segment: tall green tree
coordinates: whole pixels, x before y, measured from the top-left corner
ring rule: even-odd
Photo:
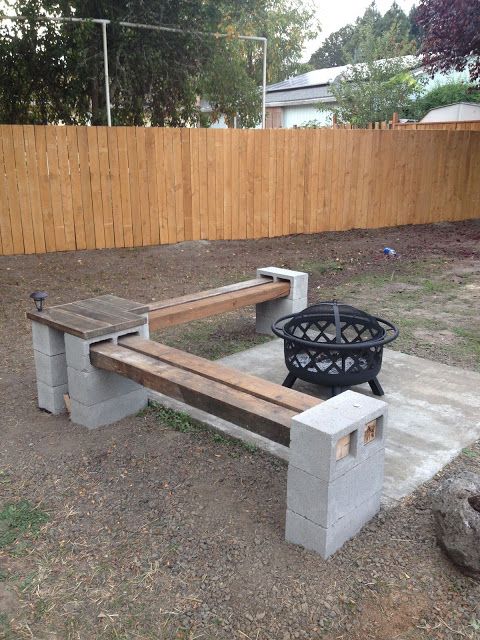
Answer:
[[[370,43],[366,41],[367,36],[378,40],[377,53],[380,57],[385,53],[381,45],[381,40],[387,35],[393,43],[396,51],[402,51],[406,53],[412,53],[415,49],[410,32],[411,25],[409,19],[399,5],[395,1],[383,17],[374,2],[369,5],[362,16],[356,19],[355,23],[347,25],[329,36],[318,50],[311,56],[310,63],[316,68],[332,66],[338,66],[365,61],[365,51],[371,49]]]
[[[336,101],[335,106],[320,105],[320,109],[330,111],[336,115],[338,122],[351,124],[358,127],[364,127],[370,122],[387,120],[394,111],[402,112],[410,107],[419,92],[421,87],[418,80],[413,77],[404,58],[395,54],[402,50],[396,41],[394,28],[379,40],[371,26],[364,26],[362,54],[363,62],[352,65],[331,85],[331,92]]]
[[[230,0],[8,0],[8,12],[30,17],[27,22],[0,23],[0,122],[54,122],[106,124],[106,110],[102,42],[100,26],[96,24],[38,23],[35,18],[42,15],[109,19],[108,36],[110,83],[110,99],[114,124],[181,126],[198,120],[198,96],[206,93],[217,109],[229,115],[236,110],[244,122],[252,123],[254,110],[259,120],[259,87],[262,75],[262,49],[258,44],[238,42],[236,33],[265,36],[269,41],[269,81],[280,79],[300,68],[299,62],[305,38],[309,37],[312,15],[299,0],[246,0],[241,3]],[[118,26],[120,21],[181,27],[189,32],[179,33],[141,30]],[[205,32],[228,32],[232,38],[225,39],[195,34],[191,30]]]

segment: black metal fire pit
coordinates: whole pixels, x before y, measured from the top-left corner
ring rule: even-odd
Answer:
[[[383,346],[398,338],[399,330],[390,322],[370,315],[351,306],[331,301],[311,306],[298,313],[282,317],[272,325],[273,332],[284,340],[285,363],[289,371],[283,386],[292,387],[297,378],[310,382],[331,387],[332,396],[336,395],[351,386],[368,382],[374,394],[381,396],[384,392],[377,378],[382,362]]]

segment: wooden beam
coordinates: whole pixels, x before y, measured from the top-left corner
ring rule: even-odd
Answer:
[[[193,302],[203,299],[251,288],[273,283],[272,278],[264,276],[253,279],[198,292],[162,301],[155,302],[149,304],[149,311],[153,311],[186,303]]]
[[[223,293],[217,293],[206,296],[198,293],[195,299],[191,296],[186,296],[176,301],[168,301],[168,306],[154,308],[150,307],[149,318],[150,329],[155,330],[203,318],[263,302],[287,296],[290,290],[290,284],[287,280],[274,282],[270,281],[257,286],[253,286]]]
[[[291,419],[297,412],[284,408],[191,372],[160,362],[155,359],[115,344],[105,342],[92,345],[90,349],[91,362],[96,367],[122,375],[131,379],[146,387],[231,422],[287,446],[289,445]]]
[[[230,388],[238,390],[296,412],[297,414],[321,403],[322,400],[297,391],[243,372],[238,371],[220,363],[211,361],[171,347],[135,336],[128,336],[119,339],[119,344],[138,353],[143,354],[186,371],[200,375],[206,379],[222,383]]]

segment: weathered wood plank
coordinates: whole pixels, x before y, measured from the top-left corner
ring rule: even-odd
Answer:
[[[195,301],[245,289],[253,287],[262,286],[273,283],[272,278],[263,277],[253,279],[219,287],[214,289],[206,290],[170,299],[149,304],[149,310],[152,311]]]
[[[290,423],[296,412],[279,406],[195,374],[160,362],[154,359],[121,346],[108,343],[99,343],[92,346],[90,352],[91,361],[96,367],[125,376],[144,386],[243,427],[254,432],[286,445],[289,445]]]
[[[119,345],[190,372],[200,375],[210,380],[219,382],[231,388],[248,393],[256,397],[299,413],[319,404],[321,400],[260,378],[256,376],[237,371],[229,367],[156,342],[135,336],[129,336],[119,339]]]
[[[154,330],[187,322],[234,310],[268,300],[284,297],[289,292],[289,283],[281,282],[276,282],[260,287],[254,287],[236,292],[232,292],[202,299],[161,309],[150,311],[149,316],[150,328]]]

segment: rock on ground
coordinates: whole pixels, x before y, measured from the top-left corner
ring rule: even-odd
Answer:
[[[480,576],[480,475],[468,471],[467,470],[445,480],[434,493],[432,497],[432,505],[435,522],[437,539],[440,545],[455,564],[471,574]]]

